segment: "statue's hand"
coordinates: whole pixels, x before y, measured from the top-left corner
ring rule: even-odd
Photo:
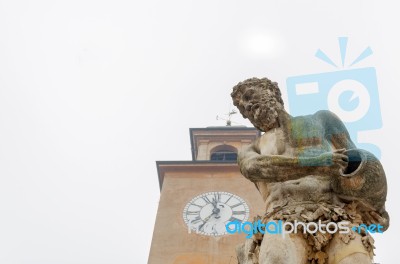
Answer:
[[[339,175],[339,171],[343,171],[347,168],[349,159],[347,155],[343,154],[345,150],[346,149],[338,149],[340,150],[336,150],[333,152],[326,152],[318,156],[316,160],[317,164],[315,165],[320,166],[327,168],[329,172],[333,173],[335,175]]]
[[[381,231],[385,231],[389,226],[389,216],[385,210],[384,215],[385,216],[387,217],[384,217],[378,213],[374,211],[370,211],[368,212],[364,212],[363,215],[363,221],[368,224],[379,224],[383,226],[383,230]]]

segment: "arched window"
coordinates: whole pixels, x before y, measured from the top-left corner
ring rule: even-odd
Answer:
[[[215,161],[236,161],[237,159],[237,149],[231,146],[227,145],[221,145],[223,146],[218,146],[211,150],[210,160]]]

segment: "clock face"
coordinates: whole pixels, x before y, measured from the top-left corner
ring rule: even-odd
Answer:
[[[248,206],[243,199],[236,195],[226,192],[207,192],[194,197],[185,207],[183,211],[183,218],[189,229],[196,232],[204,235],[217,236],[227,234],[225,225],[231,221],[246,222],[249,216],[249,210]]]

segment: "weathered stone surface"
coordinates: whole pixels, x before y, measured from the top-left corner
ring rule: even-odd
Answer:
[[[389,225],[389,217],[385,209],[387,187],[385,174],[379,160],[365,150],[357,149],[351,140],[345,126],[337,116],[329,111],[319,111],[313,115],[293,117],[286,113],[278,84],[267,79],[251,78],[240,83],[234,87],[231,95],[234,103],[244,117],[249,119],[254,126],[265,133],[249,147],[239,153],[238,162],[242,174],[256,185],[265,202],[266,214],[261,218],[263,222],[282,220],[292,222],[296,220],[307,223],[320,221],[324,223],[333,222],[350,221],[350,227],[362,224],[381,224],[386,231]],[[251,238],[237,248],[239,263],[261,263],[370,263],[373,255],[373,238],[365,232],[360,234],[352,231],[347,234],[332,234],[319,232],[313,234],[307,233],[290,234],[285,240],[278,235],[267,234]]]

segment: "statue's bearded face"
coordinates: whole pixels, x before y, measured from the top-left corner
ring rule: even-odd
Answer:
[[[279,111],[283,109],[282,105],[279,101],[277,97],[280,96],[275,93],[271,90],[267,89],[263,89],[259,87],[254,86],[250,86],[245,89],[242,94],[238,94],[237,102],[237,106],[241,113],[244,117],[249,119],[255,127],[263,131],[267,131],[271,129],[279,126],[278,119],[278,115]]]

